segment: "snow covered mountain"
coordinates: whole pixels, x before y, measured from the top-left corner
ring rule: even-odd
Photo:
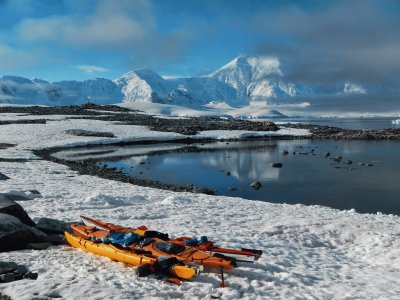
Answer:
[[[319,89],[288,82],[281,70],[279,58],[243,55],[236,58],[221,68],[205,76],[182,78],[164,78],[155,72],[150,70],[131,71],[113,81],[99,78],[83,81],[64,81],[51,83],[40,79],[29,79],[13,76],[6,76],[0,77],[0,103],[25,104],[68,105],[85,103],[89,101],[98,104],[149,102],[188,106],[198,106],[213,102],[224,102],[232,106],[246,106],[255,102],[274,100],[275,104],[281,99],[295,99],[299,97],[307,98],[324,93],[324,88]],[[335,89],[334,94],[343,93],[366,93],[362,87],[347,82],[340,90]]]
[[[0,103],[19,104],[32,104],[55,105],[78,105],[89,101],[97,104],[118,103],[122,101],[123,95],[117,85],[111,80],[98,78],[81,82],[77,81],[65,81],[52,83],[39,79],[34,79],[30,80],[25,78],[13,76],[4,76],[0,78]]]
[[[131,102],[144,102],[148,101],[162,103],[177,104],[181,105],[196,104],[202,105],[213,101],[230,103],[230,105],[239,106],[247,105],[253,101],[265,100],[273,98],[304,96],[313,94],[311,88],[296,85],[285,80],[282,72],[279,67],[280,65],[278,58],[273,58],[254,56],[239,56],[223,67],[208,75],[196,77],[165,79],[153,71],[143,70],[128,73],[119,78],[114,81],[121,89],[124,95],[124,101]]]
[[[309,96],[313,94],[312,89],[306,86],[300,86],[286,81],[280,67],[280,63],[278,59],[269,57],[243,55],[236,58],[232,61],[218,70],[210,74],[209,76],[225,83],[232,87],[236,90],[238,104],[249,104],[251,101],[266,100],[273,98],[304,96]]]

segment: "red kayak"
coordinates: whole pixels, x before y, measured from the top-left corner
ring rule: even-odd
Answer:
[[[237,261],[244,262],[253,262],[259,259],[262,254],[262,250],[248,249],[242,248],[241,250],[237,249],[223,248],[215,246],[215,242],[211,241],[204,240],[198,241],[193,239],[189,237],[181,237],[173,239],[169,239],[167,234],[155,231],[148,230],[147,226],[141,226],[137,228],[132,228],[121,226],[84,216],[80,216],[86,225],[92,225],[107,231],[128,232],[132,232],[141,236],[151,237],[155,237],[164,240],[166,240],[171,243],[183,246],[190,246],[196,249],[212,253],[219,253],[229,257],[235,258]]]

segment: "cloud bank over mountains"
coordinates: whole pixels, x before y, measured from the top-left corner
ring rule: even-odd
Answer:
[[[387,90],[399,85],[400,79],[400,34],[399,2],[393,1],[356,0],[352,1],[327,1],[322,9],[304,10],[294,6],[279,12],[269,13],[268,22],[259,16],[258,23],[258,28],[271,38],[259,44],[258,52],[262,54],[278,55],[288,68],[286,74],[289,80],[308,84],[319,83],[340,83],[348,81],[364,85],[383,87]]]
[[[150,70],[143,70],[131,71],[112,81],[107,79],[98,78],[84,81],[64,81],[51,83],[40,79],[29,79],[12,76],[4,76],[0,78],[0,103],[23,104],[68,105],[90,102],[99,104],[124,103],[157,103],[195,107],[205,106],[211,103],[225,103],[230,107],[242,107],[257,104],[256,107],[287,107],[308,108],[317,99],[330,98],[334,99],[367,94],[366,89],[356,84],[348,83],[337,84],[335,88],[322,86],[313,87],[288,81],[281,69],[280,60],[274,57],[247,55],[242,55],[215,71],[203,76],[179,78],[165,78]],[[96,66],[80,66],[90,72]]]

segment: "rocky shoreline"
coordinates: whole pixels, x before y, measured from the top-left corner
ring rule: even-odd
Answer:
[[[182,143],[205,143],[215,141],[209,139],[201,140],[190,137],[201,131],[210,130],[236,130],[259,131],[276,131],[280,129],[274,122],[262,122],[242,120],[211,118],[164,118],[145,114],[112,105],[101,106],[92,104],[87,104],[79,106],[55,107],[0,107],[0,113],[15,113],[31,115],[64,115],[68,118],[74,118],[92,119],[117,122],[122,124],[147,126],[153,130],[167,132],[177,132],[189,137],[169,142]],[[77,161],[71,161],[55,158],[52,154],[63,149],[57,148],[34,151],[35,154],[43,159],[66,165],[81,174],[96,176],[107,179],[130,183],[136,185],[176,191],[197,192],[211,194],[214,191],[192,186],[175,186],[159,182],[131,177],[117,170],[99,166],[95,160]],[[234,140],[263,139],[305,139],[366,140],[400,140],[400,129],[368,130],[354,130],[325,126],[288,123],[280,126],[288,128],[309,129],[312,135],[298,136],[251,137],[244,139],[236,139]],[[114,138],[113,133],[97,132],[71,129],[68,134]],[[116,145],[158,143],[158,141],[151,141],[131,143],[116,143]],[[44,119],[28,120],[33,123],[43,123]]]
[[[126,125],[136,125],[147,126],[154,131],[173,132],[180,133],[184,135],[194,135],[201,131],[212,130],[236,130],[259,131],[276,131],[280,129],[275,123],[267,121],[253,121],[233,119],[224,119],[212,117],[164,118],[150,115],[113,105],[97,105],[91,103],[79,106],[50,107],[32,106],[20,107],[15,106],[9,107],[0,107],[0,113],[9,113],[46,116],[47,115],[64,115],[68,118],[73,119],[92,119],[117,122]],[[362,129],[358,130],[346,129],[335,127],[304,124],[287,123],[280,126],[288,128],[306,129],[310,130],[311,135],[307,136],[297,136],[294,138],[320,139],[350,139],[381,140],[400,140],[400,129],[388,129],[374,130]],[[6,121],[0,121],[0,125],[13,124],[21,124],[33,123],[42,124],[46,122],[46,118],[41,119]],[[281,137],[284,138],[292,138],[294,137]]]

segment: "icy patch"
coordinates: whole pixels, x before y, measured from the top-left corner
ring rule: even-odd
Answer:
[[[193,199],[186,196],[172,195],[174,196],[170,196],[161,201],[160,203],[166,205],[179,205],[190,204],[194,202]]]
[[[397,120],[392,120],[392,124],[396,125],[400,125],[400,119],[395,119]]]
[[[98,193],[95,194],[91,195],[84,199],[82,203],[83,205],[96,208],[102,207],[106,207],[108,208],[112,206],[127,206],[132,204],[131,202],[126,199],[109,195]]]

